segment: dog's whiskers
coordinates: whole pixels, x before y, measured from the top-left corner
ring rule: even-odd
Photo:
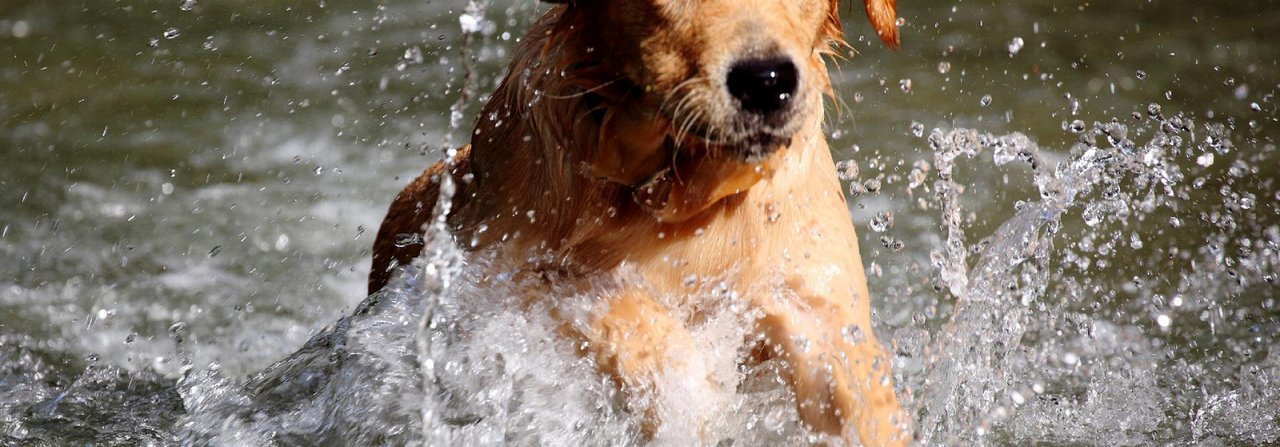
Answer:
[[[673,97],[682,89],[688,87],[693,87],[694,82],[699,82],[703,79],[700,77],[692,77],[679,83],[666,94],[659,106],[659,110],[662,110],[670,100]],[[682,95],[682,100],[688,97],[690,95]]]
[[[682,146],[684,138],[688,135],[688,128],[691,122],[694,118],[692,113],[680,113],[679,115],[671,117],[676,132],[671,136],[675,141],[677,149]]]
[[[565,95],[556,95],[544,93],[543,96],[552,99],[570,99],[582,97],[595,92],[610,85],[620,81],[622,78],[617,78],[612,80],[606,81],[593,87],[571,94]]]
[[[696,89],[698,83],[706,81],[701,77],[694,77],[680,83],[665,96],[658,110],[665,110],[672,99],[678,96],[679,98],[668,114],[671,121],[676,124],[677,132],[674,136],[677,149],[683,144],[683,140],[694,122],[694,116],[688,113],[690,107],[695,105],[699,90]],[[687,93],[680,93],[685,89],[689,89]]]
[[[678,141],[683,142],[692,130],[694,126],[698,124],[705,112],[700,109],[692,109],[692,113],[688,113],[684,114],[677,136]]]
[[[676,105],[671,114],[671,118],[673,122],[677,123],[677,131],[675,136],[677,147],[683,143],[683,139],[687,136],[690,127],[695,123],[695,119],[701,115],[699,111],[690,108],[695,102],[694,94],[691,93],[683,97]],[[691,110],[697,113],[689,113]]]

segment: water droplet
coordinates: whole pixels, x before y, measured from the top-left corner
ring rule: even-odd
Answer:
[[[796,349],[799,353],[807,353],[810,347],[810,344],[808,339],[802,335],[797,334],[791,337],[791,342],[795,345]]]
[[[1211,166],[1214,162],[1215,154],[1211,152],[1207,152],[1196,158],[1196,163],[1201,166],[1206,167]]]
[[[938,73],[945,74],[949,72],[951,68],[951,64],[947,61],[943,61],[938,63],[937,67]]]
[[[881,180],[873,178],[865,181],[862,185],[864,190],[867,192],[874,194],[879,192],[881,188]]]
[[[405,50],[402,58],[403,62],[410,64],[419,64],[423,62],[424,58],[422,51],[418,46],[411,46]]]
[[[1237,100],[1241,100],[1245,99],[1248,95],[1249,90],[1248,85],[1240,85],[1233,91],[1234,95]]]
[[[1160,105],[1156,103],[1152,103],[1148,105],[1147,112],[1149,117],[1154,119],[1160,116],[1162,110]]]
[[[170,333],[175,336],[180,338],[179,341],[181,341],[181,338],[185,332],[186,328],[186,323],[182,321],[177,321],[172,324],[169,328]]]
[[[182,0],[182,1],[179,7],[182,11],[192,11],[196,6],[196,0]]]
[[[1068,125],[1068,130],[1073,133],[1082,133],[1085,129],[1085,123],[1081,120],[1074,120]]]
[[[1020,37],[1015,37],[1008,43],[1008,50],[1011,56],[1016,55],[1023,48],[1024,44],[1024,40]]]
[[[903,79],[899,81],[900,90],[906,93],[910,93],[912,90],[912,79]]]
[[[911,126],[911,131],[914,136],[918,138],[923,137],[924,131],[924,125],[918,122],[913,122]]]
[[[883,232],[891,228],[894,222],[893,212],[885,210],[878,213],[873,218],[870,223],[871,229],[876,232]]]
[[[697,284],[698,280],[698,276],[695,274],[691,274],[683,278],[682,283],[685,287],[693,287]]]
[[[836,163],[835,165],[839,179],[843,181],[853,181],[859,176],[859,166],[855,160],[845,160]]]
[[[288,235],[284,234],[280,234],[277,238],[274,244],[275,250],[282,251],[288,248],[290,241]]]
[[[987,94],[989,95],[985,95],[980,98],[980,105],[984,107],[988,106],[992,103],[993,99],[991,95]]]
[[[1090,227],[1098,225],[1103,219],[1103,212],[1100,205],[1096,203],[1087,206],[1082,216],[1086,225],[1090,226]]]
[[[1162,329],[1166,329],[1170,327],[1172,322],[1171,317],[1165,314],[1159,314],[1156,318],[1156,322]]]
[[[848,192],[851,197],[857,197],[862,195],[866,193],[866,189],[861,183],[857,182],[853,182],[849,184]]]
[[[841,329],[840,332],[843,339],[850,344],[857,344],[865,341],[865,336],[860,327],[854,324],[851,324]]]
[[[463,14],[459,17],[459,21],[463,33],[473,33],[479,31],[481,28],[481,24],[482,18],[477,16],[478,15],[469,12]]]
[[[161,191],[163,195],[171,195],[174,191],[174,184],[167,182],[161,185]]]
[[[1145,80],[1147,77],[1147,73],[1143,70],[1137,70],[1135,74],[1136,78],[1139,80]]]
[[[10,29],[11,35],[15,38],[25,38],[30,32],[30,25],[26,21],[21,20],[14,22]]]
[[[178,37],[182,34],[178,29],[174,28],[170,28],[163,32],[163,37],[166,39],[173,39]]]
[[[928,162],[924,160],[917,160],[908,176],[909,184],[909,189],[914,189],[923,184],[927,177],[927,175],[931,168]]]
[[[1255,198],[1251,195],[1247,195],[1240,198],[1239,205],[1242,209],[1247,210],[1253,209],[1256,203]]]

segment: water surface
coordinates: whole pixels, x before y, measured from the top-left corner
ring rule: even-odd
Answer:
[[[463,104],[462,131],[450,130],[450,110],[463,84],[459,1],[255,1],[221,0],[82,2],[17,1],[0,4],[0,437],[10,444],[308,443],[344,431],[352,442],[467,441],[473,443],[634,442],[634,423],[612,401],[617,397],[537,326],[502,313],[501,293],[464,287],[440,296],[406,281],[369,317],[331,326],[363,300],[369,246],[390,197],[454,141],[461,141],[480,100]],[[859,166],[847,186],[870,277],[880,337],[895,343],[895,372],[924,444],[1087,445],[1122,444],[1258,445],[1280,443],[1280,360],[1270,351],[1280,335],[1276,279],[1280,248],[1280,111],[1275,96],[1280,86],[1280,8],[1268,2],[1151,1],[1101,3],[936,1],[902,3],[904,48],[892,52],[879,45],[852,4],[844,18],[854,53],[834,66],[839,102],[827,125],[836,157]],[[409,393],[423,365],[412,361],[371,363],[367,359],[413,355],[414,332],[379,325],[419,319],[428,310],[463,322],[468,312],[498,312],[490,324],[469,328],[476,338],[439,344],[439,358],[478,368],[441,372],[441,387],[478,397],[459,410],[458,399]],[[523,1],[488,4],[470,50],[477,92],[492,89],[519,34],[545,6]],[[712,395],[728,412],[716,434],[745,444],[808,438],[786,414],[786,394],[764,385],[756,408],[733,393]],[[321,371],[311,391],[273,388],[272,375],[252,375],[298,350],[319,333],[302,355],[271,371],[307,371],[308,354],[357,353],[360,359]],[[702,332],[710,340],[732,338],[732,315]],[[512,366],[495,372],[482,360],[496,354]],[[436,408],[441,426],[422,424],[422,411]],[[520,357],[533,346],[547,357]]]

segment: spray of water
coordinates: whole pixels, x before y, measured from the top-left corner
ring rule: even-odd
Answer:
[[[891,329],[902,393],[914,416],[917,441],[924,445],[1266,445],[1280,442],[1280,360],[1271,347],[1280,334],[1275,280],[1280,267],[1280,219],[1276,216],[1275,145],[1257,130],[1274,118],[1274,101],[1265,97],[1250,107],[1264,121],[1196,120],[1147,105],[1131,117],[1092,123],[1074,119],[1081,102],[1072,97],[1072,121],[1061,126],[1075,141],[1066,147],[1042,146],[1021,134],[994,135],[982,129],[938,129],[927,135],[933,165],[920,161],[909,177],[944,235],[929,258],[938,295],[927,297],[947,324]],[[644,439],[617,386],[559,336],[549,308],[529,308],[518,299],[534,291],[565,313],[595,298],[586,292],[562,293],[514,276],[480,276],[490,269],[485,254],[462,256],[439,219],[426,229],[424,255],[347,316],[315,335],[292,355],[247,377],[199,359],[213,348],[192,343],[184,323],[170,328],[178,356],[125,368],[68,354],[106,349],[75,336],[0,336],[0,443],[21,445],[50,439],[125,445],[606,445],[671,444],[796,445],[831,442],[803,430],[775,362],[748,369],[738,366],[750,316],[740,313],[733,274],[702,280],[696,299],[707,303],[707,318],[694,330],[703,366],[717,386],[692,386],[680,376],[664,377],[655,398],[667,423],[654,440]],[[975,231],[969,209],[981,182],[963,173],[1024,166],[1034,192],[993,230]],[[107,327],[111,313],[95,307],[84,322],[72,302],[85,294],[107,302],[114,290],[86,288],[71,280],[59,287],[8,286],[0,304],[17,308],[41,304],[74,308],[46,326]],[[488,28],[485,2],[473,2],[463,13],[459,66],[464,71],[442,146],[449,159],[468,107],[474,105],[471,46]],[[861,193],[883,188],[878,177],[861,181],[857,163],[842,163],[838,173]],[[103,331],[113,347],[168,343]],[[86,257],[80,271],[109,272],[114,266],[105,258]],[[445,177],[436,216],[446,215],[454,187]],[[886,212],[872,220],[872,230],[883,235],[895,218]],[[162,330],[176,319],[198,324],[193,314],[156,316]],[[94,206],[107,193],[82,185],[78,190]],[[405,64],[424,64],[423,49],[405,50]],[[243,280],[236,293],[256,294],[263,285]],[[312,147],[277,153],[283,164]],[[291,245],[272,234],[264,250]],[[911,134],[926,135],[924,124],[912,124]],[[1035,48],[1029,45],[1008,51],[1024,56]],[[251,355],[224,348],[219,355]],[[324,83],[306,76],[297,83]]]
[[[984,445],[994,443],[1061,442],[1090,444],[1167,442],[1179,439],[1274,443],[1280,436],[1274,399],[1276,360],[1247,361],[1259,340],[1250,333],[1258,328],[1234,328],[1232,337],[1254,338],[1235,350],[1249,365],[1243,378],[1229,371],[1221,381],[1204,380],[1198,392],[1187,393],[1188,377],[1232,356],[1200,358],[1164,347],[1173,323],[1169,313],[1184,312],[1188,295],[1248,300],[1251,289],[1268,284],[1279,254],[1276,224],[1252,229],[1269,234],[1261,244],[1245,240],[1246,254],[1225,277],[1214,274],[1216,268],[1233,264],[1214,246],[1231,241],[1231,235],[1211,240],[1202,252],[1210,259],[1190,259],[1191,274],[1182,276],[1172,306],[1155,290],[1138,291],[1142,282],[1135,275],[1134,302],[1150,301],[1151,320],[1115,322],[1112,315],[1097,312],[1114,285],[1091,281],[1086,270],[1091,263],[1109,269],[1112,258],[1142,247],[1139,233],[1110,234],[1106,226],[1135,227],[1147,220],[1176,213],[1189,193],[1207,180],[1202,176],[1188,184],[1184,161],[1230,151],[1221,125],[1207,125],[1198,139],[1193,121],[1183,116],[1164,117],[1154,105],[1148,123],[1134,128],[1115,122],[1072,127],[1081,137],[1052,171],[1040,147],[1021,134],[997,136],[970,129],[936,130],[928,138],[940,179],[935,184],[947,239],[945,246],[931,256],[940,280],[957,300],[948,323],[935,335],[925,354],[928,365],[916,405],[920,441],[927,445]],[[1017,160],[1030,165],[1040,199],[1018,203],[1016,214],[980,243],[971,247],[965,239],[959,197],[964,187],[951,174],[960,155],[972,158],[989,152],[996,166]],[[1087,232],[1061,235],[1064,221],[1078,212]],[[1224,187],[1227,197],[1250,197]],[[1204,294],[1186,290],[1206,287],[1217,290]],[[1239,419],[1224,425],[1223,413]],[[1145,142],[1132,141],[1131,134],[1144,135]],[[1199,328],[1189,325],[1178,328],[1192,333]],[[1238,199],[1227,206],[1241,212]],[[1201,313],[1201,320],[1213,320],[1212,314]],[[1266,221],[1249,218],[1250,223],[1266,225]],[[1170,254],[1185,253],[1186,248],[1174,248]]]

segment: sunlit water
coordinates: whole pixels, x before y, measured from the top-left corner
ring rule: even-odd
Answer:
[[[463,134],[478,101],[450,109],[463,85],[460,29],[471,30],[475,91],[488,91],[508,57],[506,49],[537,12],[532,2],[492,6],[459,21],[464,5],[420,2],[251,2],[201,0],[84,6],[31,2],[0,7],[0,360],[0,442],[17,445],[101,445],[642,444],[636,421],[613,385],[559,338],[544,313],[519,311],[510,302],[522,283],[479,280],[483,257],[463,262],[454,248],[438,241],[388,289],[366,300],[361,292],[372,233],[395,190]],[[1280,337],[1277,276],[1280,269],[1280,155],[1277,151],[1278,7],[1260,4],[1155,1],[1132,5],[976,4],[963,1],[903,5],[905,49],[894,54],[876,47],[854,9],[845,25],[860,55],[839,63],[840,109],[829,126],[865,251],[879,336],[893,345],[896,382],[922,445],[1263,445],[1280,443],[1280,359],[1270,351]],[[795,445],[824,441],[802,429],[773,363],[742,371],[735,367],[746,316],[736,313],[733,273],[696,292],[716,313],[697,329],[701,364],[721,386],[710,390],[668,376],[656,398],[667,421],[653,441],[659,444]],[[592,299],[551,293],[566,307]]]

